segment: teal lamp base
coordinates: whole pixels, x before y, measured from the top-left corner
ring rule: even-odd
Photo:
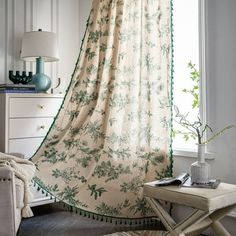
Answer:
[[[40,58],[36,58],[36,74],[34,75],[33,76],[31,83],[35,85],[35,88],[37,92],[46,92],[51,86],[51,78],[44,74],[44,66],[42,57],[38,57]]]
[[[32,81],[32,82],[35,86],[36,91],[39,92],[46,92],[51,86],[51,79],[46,75],[42,73],[37,73],[33,76]]]

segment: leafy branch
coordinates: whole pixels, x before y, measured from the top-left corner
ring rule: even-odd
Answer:
[[[189,94],[193,97],[192,106],[192,108],[199,108],[200,106],[199,89],[200,78],[200,74],[198,70],[195,68],[195,64],[193,64],[190,60],[187,67],[190,68],[190,78],[194,84],[192,88],[190,89],[183,88],[182,92]]]
[[[174,130],[174,135],[178,134],[182,135],[186,142],[189,138],[197,139],[199,145],[200,144],[206,144],[208,143],[217,137],[223,134],[226,131],[236,126],[234,125],[229,125],[225,127],[213,135],[208,139],[207,140],[203,140],[205,132],[207,132],[208,129],[212,134],[213,132],[212,128],[207,124],[204,124],[201,120],[199,114],[196,121],[190,121],[188,117],[189,113],[185,114],[181,114],[178,107],[175,104],[173,107],[175,112],[174,121],[178,124],[185,128],[185,131],[179,130]],[[189,61],[188,66],[191,70],[190,73],[190,77],[193,83],[193,87],[190,89],[183,89],[182,91],[187,94],[190,94],[192,97],[192,108],[194,109],[198,109],[199,112],[200,103],[199,88],[200,77],[200,73],[196,70],[195,66],[196,65]]]
[[[221,130],[219,131],[208,139],[204,141],[203,142],[204,133],[208,130],[212,132],[213,134],[213,131],[211,127],[207,124],[203,124],[199,116],[198,116],[196,121],[192,122],[191,122],[187,119],[188,113],[185,115],[180,114],[179,110],[177,106],[174,106],[175,111],[176,113],[174,121],[176,122],[186,129],[186,131],[181,131],[179,130],[175,132],[182,135],[186,141],[190,138],[197,139],[199,145],[200,144],[206,144],[208,143],[217,137],[221,135],[227,130],[232,128],[236,126],[233,125],[229,125],[225,127]]]

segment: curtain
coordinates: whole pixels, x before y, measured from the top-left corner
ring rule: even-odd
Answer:
[[[151,216],[153,212],[143,196],[143,183],[171,175],[171,45],[171,2],[166,0],[94,0],[78,61],[75,69],[62,106],[51,128],[41,146],[32,159],[38,168],[35,179],[38,185],[61,201],[80,211],[115,218],[141,218]]]

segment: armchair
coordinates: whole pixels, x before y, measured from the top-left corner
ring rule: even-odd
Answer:
[[[26,195],[25,197],[26,190],[25,181],[17,176],[16,171],[7,165],[0,165],[0,219],[1,224],[0,229],[0,236],[15,236],[19,227],[21,220],[22,216],[24,217],[23,211],[26,209]],[[19,163],[20,168],[24,171],[28,173],[28,175],[32,178],[35,170],[35,166],[24,163]],[[1,164],[1,154],[0,156],[0,164]],[[24,159],[21,160],[24,162]]]

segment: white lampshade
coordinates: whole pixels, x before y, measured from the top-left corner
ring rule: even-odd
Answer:
[[[21,58],[26,61],[35,61],[37,57],[41,57],[44,61],[52,62],[53,61],[58,61],[59,59],[58,46],[56,34],[52,32],[47,32],[39,30],[39,31],[26,32],[23,37],[22,42],[21,54]]]

